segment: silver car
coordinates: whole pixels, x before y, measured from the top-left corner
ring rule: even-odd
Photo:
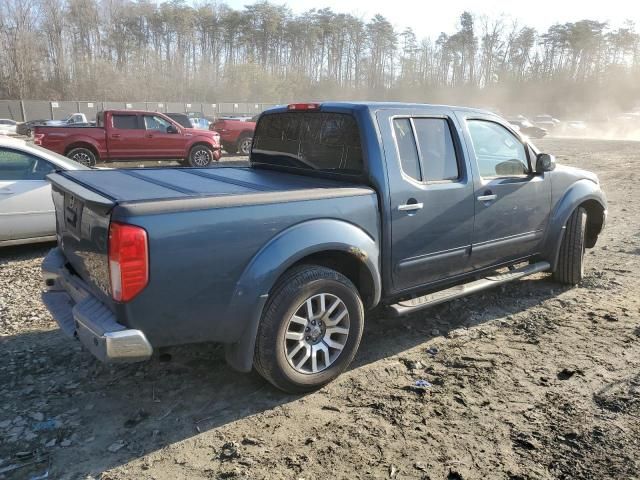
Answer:
[[[56,170],[79,170],[88,168],[67,158],[45,149],[28,143],[22,140],[0,137],[0,247],[2,246],[55,240],[56,223],[50,185],[45,176]]]

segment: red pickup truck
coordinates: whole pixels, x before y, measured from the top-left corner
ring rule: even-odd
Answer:
[[[66,127],[38,126],[34,127],[34,143],[86,165],[91,166],[100,161],[158,159],[177,159],[186,166],[205,167],[221,157],[220,135],[214,131],[201,130],[184,127],[162,113],[143,111],[123,110],[111,110],[98,113],[95,126],[70,128]]]
[[[254,130],[256,129],[257,116],[254,117],[220,118],[210,125],[209,129],[218,132],[220,135],[223,149],[230,154],[240,153],[242,155],[249,155],[251,148]]]

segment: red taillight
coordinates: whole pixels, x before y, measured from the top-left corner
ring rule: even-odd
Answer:
[[[33,138],[34,138],[34,144],[36,145],[40,145],[42,144],[42,140],[44,136],[44,134],[35,134]]]
[[[296,103],[294,104],[289,104],[287,108],[289,109],[287,110],[316,110],[320,108],[320,104],[318,103]]]
[[[108,257],[112,297],[117,301],[127,302],[133,298],[145,288],[148,282],[149,268],[148,246],[147,233],[142,227],[112,222],[109,231]]]

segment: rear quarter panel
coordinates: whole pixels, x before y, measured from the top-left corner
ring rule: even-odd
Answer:
[[[104,129],[99,127],[35,127],[34,134],[44,134],[41,143],[43,147],[60,154],[64,155],[67,151],[76,146],[88,145],[97,151],[101,158],[105,158],[107,155],[106,134]]]
[[[258,252],[272,239],[291,227],[310,220],[335,219],[355,225],[361,229],[377,243],[379,234],[377,199],[373,193],[368,195],[221,208],[137,216],[130,218],[120,217],[116,208],[113,218],[141,226],[147,230],[149,239],[150,279],[148,287],[137,297],[127,304],[120,306],[120,317],[131,327],[143,330],[155,347],[160,346],[205,341],[231,343],[238,340],[250,319],[232,307],[232,301],[242,275]],[[254,304],[256,296],[266,292],[247,292],[247,302]],[[296,245],[291,245],[293,254]]]

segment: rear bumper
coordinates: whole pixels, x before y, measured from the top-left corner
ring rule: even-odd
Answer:
[[[77,338],[95,357],[104,362],[135,362],[147,360],[151,357],[153,350],[144,333],[140,330],[130,329],[116,322],[114,313],[90,292],[82,280],[71,274],[65,266],[65,258],[59,248],[53,248],[43,261],[42,268],[45,290],[42,294],[43,302],[64,333],[68,336]]]

